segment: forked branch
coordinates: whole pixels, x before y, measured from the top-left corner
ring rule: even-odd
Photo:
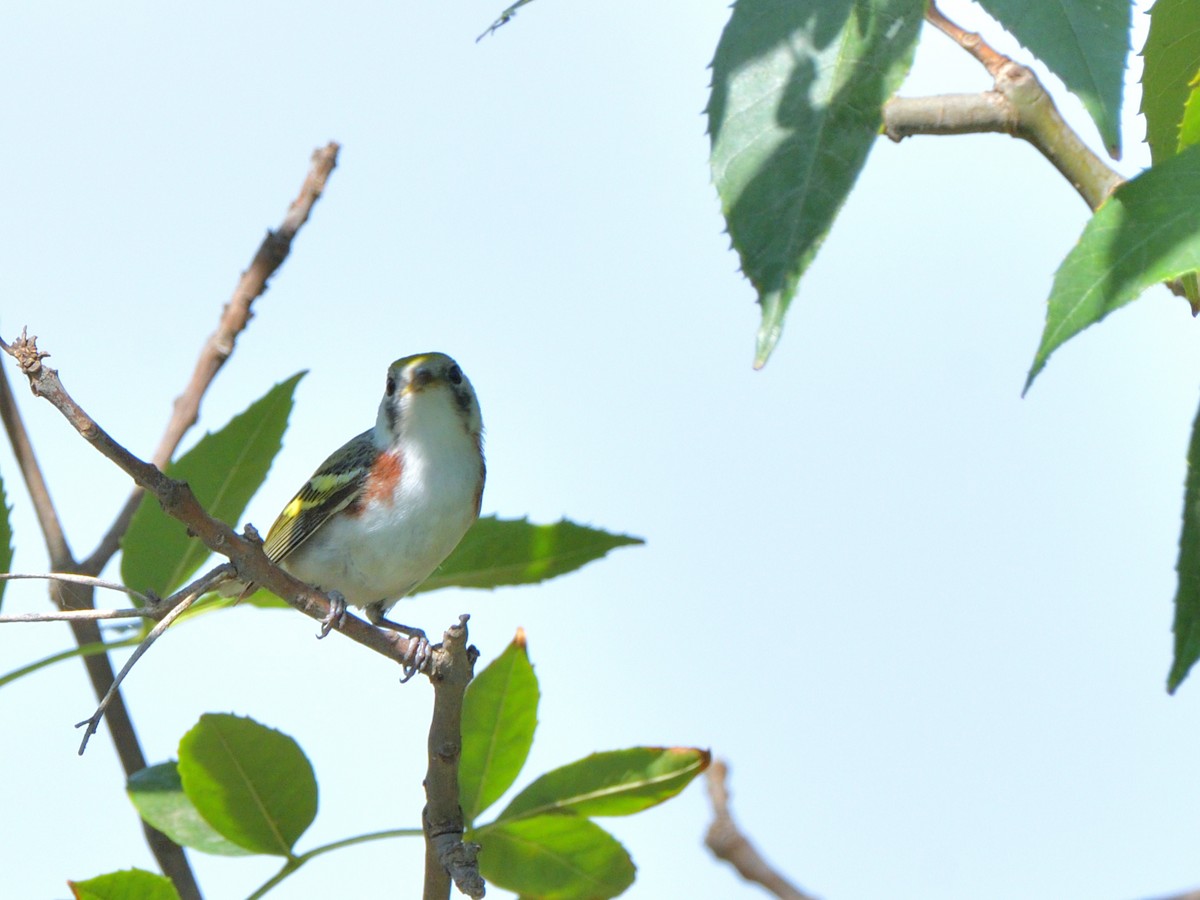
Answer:
[[[894,97],[883,106],[883,131],[894,142],[918,134],[940,135],[999,132],[1020,138],[1035,146],[1059,171],[1094,211],[1125,179],[1088,148],[1063,119],[1051,97],[1033,71],[992,48],[978,34],[969,32],[952,22],[931,2],[927,8],[926,19],[979,61],[994,79],[993,90],[975,94],[956,94],[914,98]]]
[[[208,515],[186,483],[170,478],[155,466],[137,457],[116,441],[77,404],[67,391],[55,370],[43,363],[47,354],[37,348],[35,339],[24,333],[10,345],[0,340],[0,348],[14,358],[28,379],[33,393],[47,400],[59,411],[84,439],[131,477],[137,486],[153,494],[166,513],[184,523],[192,534],[212,551],[228,558],[236,568],[240,580],[262,586],[312,618],[322,620],[328,617],[330,605],[328,597],[274,565],[264,554],[260,541],[241,536],[226,524]],[[338,623],[337,629],[350,638],[402,664],[410,662],[418,640],[376,628],[347,613]]]
[[[458,770],[461,751],[461,720],[463,699],[478,656],[476,648],[468,644],[467,615],[462,615],[459,623],[446,631],[441,645],[436,649],[429,676],[434,688],[434,707],[428,741],[428,766],[425,782],[427,801],[422,817],[426,848],[423,900],[448,900],[452,881],[462,893],[473,898],[482,898],[485,892],[476,857],[480,846],[462,841],[465,828],[458,786]]]

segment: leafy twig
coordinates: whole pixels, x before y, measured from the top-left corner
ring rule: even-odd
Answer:
[[[531,0],[518,0],[503,11],[497,19],[482,33],[476,39],[476,43],[495,32],[514,18],[518,9],[523,6],[533,1]]]

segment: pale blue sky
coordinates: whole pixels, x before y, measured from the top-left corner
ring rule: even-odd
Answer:
[[[387,363],[432,348],[454,354],[477,386],[488,431],[487,511],[551,522],[561,516],[644,537],[648,543],[540,588],[424,596],[403,617],[435,633],[466,610],[486,661],[523,625],[545,697],[527,778],[595,750],[654,743],[708,746],[732,763],[735,815],[769,856],[805,887],[831,900],[1152,896],[1196,885],[1197,684],[1165,696],[1184,455],[1200,378],[1191,316],[1160,289],[1058,352],[1025,400],[1018,395],[1039,336],[1052,272],[1087,220],[1083,202],[1029,146],[1000,135],[881,143],[802,287],[776,355],[764,372],[750,370],[758,311],[728,246],[707,172],[703,111],[712,52],[727,14],[725,0],[532,4],[494,38],[473,42],[503,4],[28,3],[5,10],[0,36],[5,176],[0,194],[0,328],[7,337],[29,324],[84,407],[132,449],[147,454],[241,268],[297,190],[312,148],[336,138],[344,151],[324,197],[203,409],[213,429],[295,369],[309,369],[282,455],[247,516],[262,528],[321,458],[372,420]],[[309,753],[321,783],[321,812],[299,847],[419,821],[428,684],[397,685],[395,668],[345,640],[313,641],[314,623],[295,614],[238,609],[169,634],[134,672],[127,692],[149,758],[162,761],[203,711],[236,711],[293,734]],[[0,872],[12,897],[66,897],[65,881],[132,865],[151,867],[105,730],[79,760],[73,726],[94,704],[80,666],[71,662],[0,690]],[[701,785],[647,815],[607,822],[640,866],[631,898],[759,897],[700,847],[709,812]],[[88,552],[127,490],[126,481],[22,389],[23,407],[77,552]],[[387,841],[320,859],[271,897],[412,895],[422,857],[418,841]],[[928,35],[905,94],[985,89],[985,73],[939,35]],[[192,856],[208,897],[243,897],[274,871],[275,863]],[[0,670],[67,646],[63,625],[0,627]],[[0,468],[17,509],[18,571],[46,568],[25,494],[6,450]],[[8,610],[43,608],[42,588],[18,584],[4,598]],[[1145,163],[1139,121],[1128,118],[1126,173]],[[1097,138],[1073,101],[1062,102],[1088,142]],[[974,25],[970,4],[945,2],[945,12]]]

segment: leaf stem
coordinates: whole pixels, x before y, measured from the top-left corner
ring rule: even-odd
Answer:
[[[67,659],[103,654],[113,650],[136,645],[141,640],[140,635],[135,637],[115,642],[104,642],[92,643],[57,653],[14,670],[0,677],[0,687],[39,670]]]
[[[246,899],[255,900],[260,898],[307,862],[320,855],[342,848],[372,841],[403,837],[421,837],[423,831],[419,828],[405,828],[370,833],[344,839],[314,848],[298,856],[289,858],[278,872]]]

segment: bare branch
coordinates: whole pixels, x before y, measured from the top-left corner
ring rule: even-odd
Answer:
[[[120,685],[139,659],[178,617],[184,613],[201,594],[191,593],[171,610],[147,635],[138,646],[117,675],[108,691],[100,700],[96,709],[89,718],[76,724],[77,728],[86,726],[78,751],[79,755],[83,755],[91,735],[95,733],[104,714],[115,695]]]
[[[167,514],[181,521],[209,549],[228,558],[235,566],[240,580],[266,588],[305,614],[320,621],[328,617],[330,606],[328,597],[274,565],[262,550],[261,541],[241,536],[224,523],[209,516],[199,503],[186,483],[169,478],[155,466],[136,457],[104,431],[69,395],[55,370],[41,362],[45,355],[37,349],[35,342],[23,333],[11,346],[0,340],[0,348],[15,358],[29,380],[34,393],[52,403],[88,442],[130,476],[138,486],[152,493]],[[411,666],[420,640],[379,629],[348,613],[337,620],[336,629],[348,637],[403,665]],[[427,662],[421,671],[429,671]]]
[[[251,320],[251,304],[267,290],[267,283],[289,254],[292,242],[299,230],[307,221],[314,205],[322,194],[327,180],[336,165],[339,145],[331,142],[313,153],[311,167],[297,197],[291,204],[278,229],[267,233],[248,267],[242,274],[230,300],[225,306],[216,329],[203,346],[188,385],[174,403],[172,416],[150,461],[161,469],[165,468],[185,434],[197,422],[202,398],[218,372],[235,348],[237,338]],[[83,564],[84,571],[99,573],[116,552],[141,499],[143,493],[138,489],[131,494],[117,518],[94,552]]]
[[[18,573],[0,573],[0,581],[19,580],[46,580],[64,582],[85,585],[95,588],[107,589],[126,594],[148,605],[155,603],[156,599],[143,593],[120,584],[100,579],[94,576],[72,573],[27,574]],[[21,619],[21,621],[38,621],[34,619]],[[0,617],[0,621],[4,621],[5,617]]]
[[[706,772],[707,783],[715,817],[705,837],[705,844],[716,857],[732,865],[744,879],[761,885],[781,900],[815,900],[812,896],[798,889],[768,864],[735,824],[729,811],[729,796],[726,785],[728,767],[722,760],[714,760]]]
[[[918,98],[892,98],[883,107],[883,132],[895,142],[917,134],[955,134],[1001,132],[1027,141],[1040,151],[1072,185],[1094,211],[1124,179],[1088,148],[1062,118],[1051,97],[1033,71],[992,48],[976,34],[966,31],[949,20],[931,2],[925,15],[928,21],[953,39],[983,65],[994,79],[994,90],[973,95],[960,94]]]
[[[1002,66],[1011,60],[988,45],[978,33],[968,32],[944,16],[934,2],[930,0],[927,6],[925,17],[928,22],[948,36],[979,61],[993,77],[997,77]]]
[[[884,106],[884,127],[886,136],[897,142],[914,135],[954,135],[978,133],[1003,133],[1016,137],[1018,130],[1016,114],[1003,94],[994,90],[982,93],[939,95],[914,98],[894,97]]]
[[[465,825],[459,797],[458,768],[461,751],[461,721],[463,697],[471,679],[478,651],[468,644],[467,615],[462,615],[459,624],[444,632],[442,644],[434,648],[430,679],[434,687],[434,707],[428,741],[428,766],[425,781],[427,803],[422,815],[426,846],[423,900],[445,900],[449,897],[451,881],[467,896],[480,899],[485,893],[485,885],[479,873],[476,855],[480,846],[462,842]]]
[[[71,610],[60,610],[36,613],[6,614],[0,615],[0,624],[63,621],[104,620],[127,618],[156,618],[153,612],[147,609],[75,609]]]

